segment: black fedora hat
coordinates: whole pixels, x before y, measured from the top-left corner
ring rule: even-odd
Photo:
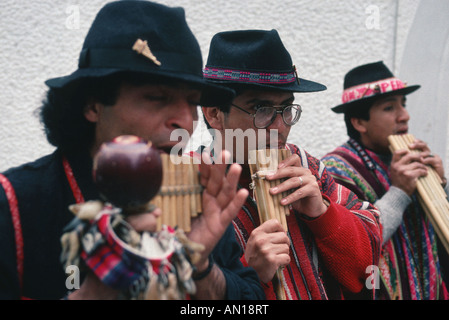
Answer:
[[[80,54],[78,69],[70,75],[47,80],[46,84],[51,88],[62,88],[85,78],[99,78],[122,72],[133,72],[171,79],[177,81],[186,82],[202,90],[206,99],[202,99],[201,104],[207,106],[226,103],[231,101],[235,94],[232,90],[215,85],[205,81],[202,74],[203,63],[201,51],[197,40],[191,31],[186,22],[184,9],[179,7],[174,8],[146,1],[136,0],[108,2],[99,12],[93,22],[86,37]]]
[[[235,84],[247,86],[252,86],[291,92],[314,92],[326,90],[326,86],[315,82],[297,77],[297,70],[293,63],[290,55],[283,44],[277,31],[273,29],[269,31],[261,30],[247,30],[229,31],[217,33],[211,40],[208,58],[204,71],[204,77],[213,83],[230,84]]]
[[[407,95],[419,89],[420,85],[407,86],[406,83],[395,77],[382,61],[371,63],[359,66],[351,70],[345,75],[344,84],[344,89],[342,97],[343,103],[331,109],[336,113],[343,113],[354,108],[368,106],[378,99],[390,95]]]

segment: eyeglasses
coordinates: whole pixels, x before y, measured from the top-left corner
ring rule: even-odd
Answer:
[[[266,106],[264,105],[256,106],[256,110],[255,115],[242,108],[236,105],[230,104],[234,107],[244,112],[253,117],[253,121],[255,128],[262,129],[266,128],[272,124],[277,116],[277,114],[282,114],[282,118],[285,124],[289,126],[296,124],[299,120],[301,116],[302,111],[302,107],[298,104],[294,104],[282,106]],[[282,108],[280,110],[277,108]]]

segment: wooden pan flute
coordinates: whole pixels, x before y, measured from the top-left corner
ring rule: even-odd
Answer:
[[[162,183],[159,194],[150,202],[162,210],[162,214],[158,220],[158,231],[162,225],[166,225],[179,228],[186,232],[191,232],[191,219],[202,213],[202,187],[199,181],[199,165],[193,163],[193,158],[185,156],[177,159],[171,159],[171,156],[167,154],[161,154],[163,173]]]
[[[277,171],[279,162],[280,162],[291,156],[290,150],[280,149],[268,149],[266,150],[255,150],[249,152],[249,163],[252,180],[252,188],[254,191],[255,199],[257,204],[260,222],[261,224],[272,219],[277,219],[282,225],[285,231],[288,231],[286,218],[290,213],[289,207],[280,205],[280,200],[289,194],[285,193],[274,195],[270,194],[269,189],[278,185],[283,181],[279,180],[269,181],[265,179],[266,176]],[[284,278],[282,268],[277,270],[273,283],[275,287],[278,300],[286,300],[285,292],[283,288]]]
[[[424,177],[420,177],[417,182],[418,198],[427,216],[448,253],[449,253],[449,203],[445,192],[441,184],[442,182],[440,178],[432,166],[428,166],[428,175]],[[415,141],[414,135],[408,134],[406,135],[392,135],[388,137],[390,144],[390,150],[395,151],[405,149],[418,154],[421,151],[415,150],[410,150],[408,145]]]

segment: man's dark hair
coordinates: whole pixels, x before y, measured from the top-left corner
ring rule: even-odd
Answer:
[[[248,84],[232,84],[234,83],[226,84],[219,84],[223,86],[231,89],[235,91],[235,97],[239,96],[239,95],[243,94],[243,92],[250,90],[256,90],[265,91],[268,89],[255,86]],[[217,106],[221,112],[225,113],[226,114],[230,112],[231,105],[221,105],[221,106]],[[205,122],[207,129],[211,129],[211,127],[203,113],[203,118]]]
[[[89,150],[94,142],[95,124],[87,120],[84,116],[84,111],[90,99],[92,99],[107,106],[115,105],[121,85],[125,83],[137,86],[156,82],[156,80],[150,76],[136,73],[118,73],[113,75],[101,78],[86,78],[70,86],[56,89],[54,88],[48,90],[46,97],[39,111],[40,120],[43,125],[46,136],[49,143],[65,152],[76,152]],[[158,83],[163,82],[159,78]]]
[[[369,112],[371,108],[372,104],[368,105],[359,105],[352,108],[345,112],[344,116],[344,120],[346,124],[347,132],[347,133],[349,137],[355,139],[353,140],[359,141],[360,139],[360,134],[353,126],[351,122],[351,118],[356,118],[366,120],[368,121],[370,118],[370,114]]]

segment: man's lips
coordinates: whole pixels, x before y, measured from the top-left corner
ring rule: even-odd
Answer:
[[[397,130],[396,130],[395,134],[399,135],[408,134],[408,128],[401,128]]]

